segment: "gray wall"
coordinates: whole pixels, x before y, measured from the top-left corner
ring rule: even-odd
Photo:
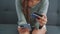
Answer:
[[[50,3],[47,16],[48,16],[48,25],[60,25],[60,0],[49,0]]]
[[[48,17],[48,24],[51,25],[49,24],[54,25],[52,24],[56,25],[57,23],[58,18],[57,20],[58,17],[57,14],[58,16],[57,10],[58,12],[58,0],[49,0],[50,5],[49,3],[48,15],[47,13]]]
[[[16,24],[17,20],[17,18],[15,6],[15,0],[0,0],[0,24]]]
[[[0,10],[4,11],[2,10],[6,11],[4,10],[11,10],[9,11],[14,10],[15,12],[15,0],[0,0]]]

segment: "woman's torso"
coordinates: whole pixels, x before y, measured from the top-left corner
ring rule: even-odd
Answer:
[[[38,8],[39,9],[41,4],[41,0],[39,1],[37,1],[33,0],[35,1],[31,0],[27,3],[30,8],[27,9],[31,9],[29,11],[30,14],[29,15],[30,15],[35,12],[38,12]],[[31,19],[29,20],[33,23],[34,22],[36,22],[36,20],[30,16],[29,17],[30,18],[27,17],[26,16],[27,16],[27,12],[25,11],[23,11],[23,8],[25,10],[26,9],[26,5],[24,5],[24,2],[23,4],[25,7],[22,6],[22,10],[25,16],[25,17],[28,22],[29,18]],[[23,2],[22,0],[21,3]]]

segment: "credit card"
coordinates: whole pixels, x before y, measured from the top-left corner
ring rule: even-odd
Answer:
[[[43,15],[37,13],[33,13],[31,14],[32,18],[34,18],[41,19],[37,16],[43,17]]]

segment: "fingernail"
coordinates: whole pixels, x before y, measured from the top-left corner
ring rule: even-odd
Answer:
[[[20,26],[17,27],[20,28]]]

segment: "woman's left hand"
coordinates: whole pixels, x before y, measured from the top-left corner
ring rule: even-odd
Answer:
[[[38,16],[39,19],[36,19],[42,27],[44,25],[47,23],[47,17],[44,13],[43,15],[42,13],[43,17]]]

